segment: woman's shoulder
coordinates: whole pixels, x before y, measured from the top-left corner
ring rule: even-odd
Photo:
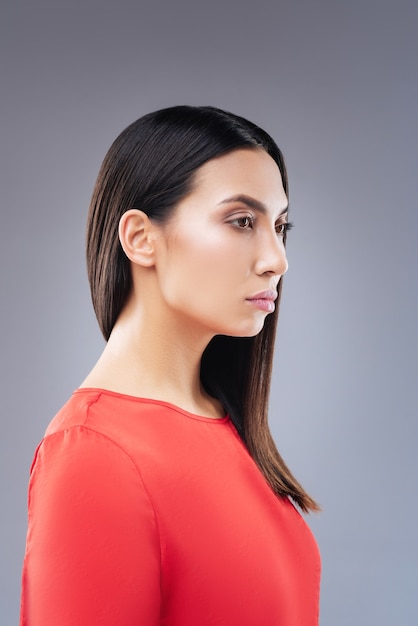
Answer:
[[[161,413],[161,407],[152,405],[152,401],[138,399],[104,389],[94,388],[77,388],[53,418],[46,429],[43,440],[60,440],[64,437],[70,437],[70,433],[78,433],[78,437],[85,437],[108,440],[125,450],[130,439],[134,436],[142,440],[145,435],[144,426],[149,420],[150,415]],[[155,425],[155,420],[151,420]]]
[[[53,469],[55,473],[62,471],[66,476],[73,463],[79,471],[99,474],[105,466],[121,467],[124,472],[126,467],[134,468],[136,474],[139,470],[138,455],[133,455],[129,442],[129,432],[122,426],[133,419],[118,419],[119,415],[129,414],[129,410],[120,399],[109,403],[109,397],[102,389],[76,389],[50,422],[35,452],[31,468],[31,476],[38,472],[45,476],[45,467],[49,468],[48,473]]]
[[[98,390],[90,389],[83,393],[79,393],[80,389],[75,391],[50,422],[45,432],[45,438],[56,433],[67,430],[72,427],[85,426],[88,419],[90,406],[99,400],[100,395]]]
[[[60,454],[62,446],[69,447],[72,452],[77,453],[78,448],[85,446],[94,454],[101,455],[102,448],[111,445],[119,455],[128,456],[141,473],[154,476],[160,472],[173,472],[192,454],[191,450],[199,450],[204,440],[205,448],[212,439],[219,446],[219,428],[230,430],[230,417],[216,419],[192,414],[180,407],[161,400],[136,397],[104,389],[83,387],[76,390],[50,423],[45,434],[43,446]]]
[[[207,425],[221,425],[230,422],[228,415],[222,418],[214,418],[198,415],[167,401],[158,399],[134,396],[107,389],[82,387],[75,390],[70,398],[53,419],[46,430],[46,436],[76,426],[83,426],[87,428],[95,429],[108,434],[125,431],[134,431],[137,435],[159,431],[162,425],[166,434],[189,428],[192,423],[198,429],[203,422]]]
[[[141,398],[105,389],[80,387],[73,392],[71,396],[50,422],[45,433],[45,437],[73,428],[82,427],[111,435],[117,431],[132,427],[138,427],[142,422],[141,418],[162,415],[167,412],[167,403],[145,398]]]

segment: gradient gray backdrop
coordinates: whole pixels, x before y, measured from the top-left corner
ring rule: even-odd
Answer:
[[[244,115],[271,131],[286,155],[290,174],[292,216],[296,225],[289,242],[290,270],[286,276],[271,404],[271,425],[282,453],[302,482],[322,504],[324,513],[309,518],[323,554],[321,626],[411,626],[418,623],[417,386],[417,295],[418,4],[411,0],[309,0],[212,1],[2,0],[0,14],[1,112],[1,247],[1,556],[1,626],[17,624],[22,562],[26,528],[26,494],[30,461],[47,424],[95,362],[103,345],[91,307],[84,263],[84,227],[88,202],[100,163],[113,138],[129,123],[150,110],[179,103],[213,104]]]

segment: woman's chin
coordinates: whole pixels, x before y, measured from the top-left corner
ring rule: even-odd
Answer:
[[[244,325],[244,323],[241,327],[233,329],[233,332],[225,333],[231,336],[242,337],[248,337],[248,338],[256,336],[261,332],[264,326],[265,318],[264,316],[262,319],[256,321],[254,320],[250,323]]]

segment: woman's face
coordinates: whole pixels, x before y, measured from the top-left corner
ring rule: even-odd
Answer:
[[[192,192],[180,202],[158,238],[158,251],[155,268],[159,286],[164,303],[174,315],[179,316],[190,329],[199,329],[211,335],[254,336],[262,329],[266,316],[273,311],[279,279],[288,270],[283,238],[287,220],[287,200],[278,166],[263,149],[240,149],[211,160],[198,170]]]

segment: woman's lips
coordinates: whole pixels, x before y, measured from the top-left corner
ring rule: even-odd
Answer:
[[[263,311],[270,313],[274,312],[275,308],[274,302],[277,297],[277,292],[270,290],[258,293],[254,296],[247,298],[248,303],[249,302],[257,308]]]

